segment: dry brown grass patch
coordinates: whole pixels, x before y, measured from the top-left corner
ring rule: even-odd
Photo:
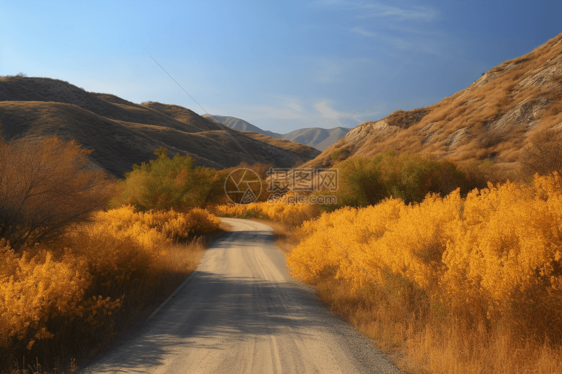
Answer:
[[[386,353],[407,373],[423,374],[427,373],[438,374],[463,373],[470,374],[500,373],[505,374],[517,374],[530,373],[553,374],[559,373],[562,366],[562,348],[554,349],[544,345],[538,345],[530,341],[521,347],[513,345],[513,339],[500,331],[491,335],[483,328],[467,328],[453,318],[441,321],[431,320],[423,323],[411,321],[380,291],[372,288],[360,290],[352,296],[349,291],[351,286],[344,281],[326,277],[314,285],[322,301],[326,303],[332,312],[353,324],[362,334],[372,339],[378,347]]]

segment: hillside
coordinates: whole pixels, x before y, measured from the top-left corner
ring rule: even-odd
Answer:
[[[220,169],[237,165],[241,162],[253,163],[258,162],[273,164],[278,167],[287,167],[310,160],[318,154],[318,150],[296,143],[281,143],[274,138],[263,136],[258,139],[221,125],[180,106],[148,102],[139,105],[109,94],[90,93],[67,82],[46,78],[6,77],[0,79],[0,135],[6,140],[36,141],[54,135],[68,140],[73,139],[88,149],[92,149],[91,162],[118,177],[130,170],[134,163],[146,162],[155,157],[153,153],[155,148],[166,147],[173,153],[188,154],[196,159],[196,164]],[[250,158],[236,143],[237,142],[249,152]]]
[[[249,131],[277,138],[304,144],[315,148],[322,151],[333,144],[347,134],[349,128],[338,127],[330,129],[316,128],[308,128],[300,129],[284,134],[275,133],[270,131],[264,130],[244,120],[235,117],[212,115],[204,115],[204,117],[211,118],[233,129],[241,131]]]
[[[435,157],[456,160],[487,159],[511,169],[518,167],[525,154],[523,150],[534,136],[550,128],[557,137],[562,125],[562,33],[523,57],[507,61],[485,73],[470,86],[433,105],[408,111],[399,110],[380,120],[365,122],[350,131],[342,138],[306,166],[328,166],[332,161],[330,156],[336,151],[345,149],[347,155],[371,156],[387,149],[431,154]]]
[[[276,138],[280,138],[284,135],[262,129],[242,119],[236,118],[237,117],[214,115],[203,115],[203,117],[214,119],[214,120],[227,126],[232,129],[240,131],[249,131],[265,135]]]
[[[296,130],[283,135],[284,139],[308,145],[322,151],[336,142],[344,136],[352,129],[349,128],[337,127],[329,129],[317,128],[308,128]]]

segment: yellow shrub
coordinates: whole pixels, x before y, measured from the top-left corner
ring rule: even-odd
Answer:
[[[163,235],[168,239],[179,240],[184,240],[195,235],[200,235],[217,230],[220,224],[220,219],[214,216],[204,209],[194,208],[186,213],[180,213],[173,210],[159,211],[136,212],[132,206],[125,206],[120,208],[111,210],[107,212],[98,213],[97,219],[111,225],[116,225],[118,229],[126,228],[133,231],[135,226],[141,227],[146,231],[154,230]]]
[[[404,305],[414,312],[425,308],[444,315],[464,319],[468,325],[483,321],[487,327],[502,326],[522,337],[527,335],[540,340],[546,337],[552,342],[562,342],[562,266],[562,180],[558,175],[535,178],[533,186],[510,183],[473,191],[463,200],[457,190],[444,198],[428,195],[421,204],[405,205],[401,200],[389,199],[377,205],[360,209],[345,208],[322,216],[316,221]],[[304,222],[300,231],[301,241],[288,257],[288,264],[294,276],[313,283],[325,276],[346,279],[355,291],[371,280],[315,222]]]
[[[73,257],[69,252],[64,253],[60,259],[55,260],[51,254],[45,250],[32,250],[36,254],[30,254],[28,249],[24,249],[20,257],[4,241],[0,241],[0,256],[3,260],[0,264],[0,346],[9,344],[10,338],[15,337],[21,340],[34,336],[38,339],[53,337],[45,328],[47,321],[54,316],[65,316],[70,317],[81,316],[83,307],[81,305],[84,296],[85,290],[90,284],[91,277],[85,270],[83,259]]]
[[[162,275],[161,263],[165,261],[166,249],[173,240],[185,239],[219,229],[220,220],[203,209],[194,209],[187,213],[180,213],[172,211],[152,212],[135,212],[131,206],[117,209],[95,213],[91,222],[75,226],[55,245],[48,247],[39,244],[34,248],[22,248],[18,253],[14,252],[4,240],[0,240],[0,329],[0,350],[16,349],[10,346],[24,343],[28,350],[35,349],[37,340],[53,338],[54,334],[66,334],[59,327],[73,321],[78,324],[73,327],[80,331],[80,339],[87,339],[103,330],[111,332],[113,323],[110,317],[121,304],[123,294],[130,309],[132,292],[139,298],[151,297],[157,291]]]
[[[258,203],[254,203],[246,205],[232,204],[228,204],[220,205],[213,207],[213,213],[223,216],[238,217],[242,216],[246,213],[253,210]]]
[[[213,211],[218,215],[238,217],[246,218],[250,216],[264,216],[269,219],[276,221],[282,222],[291,226],[299,226],[305,221],[317,216],[318,212],[318,205],[301,203],[287,203],[286,196],[273,202],[263,202],[251,203],[246,205],[230,204],[216,206]]]

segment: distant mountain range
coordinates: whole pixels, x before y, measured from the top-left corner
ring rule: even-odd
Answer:
[[[347,134],[352,129],[348,128],[338,127],[329,129],[317,128],[306,128],[293,131],[285,134],[281,134],[261,129],[244,120],[235,117],[215,115],[204,115],[204,117],[211,118],[233,129],[241,131],[249,131],[277,138],[296,142],[310,146],[322,151],[336,142]]]
[[[172,154],[178,153],[194,157],[196,165],[212,167],[219,169],[235,166],[242,162],[272,164],[277,167],[289,167],[312,159],[320,153],[314,148],[294,142],[254,133],[238,131],[201,116],[190,110],[179,106],[150,102],[135,104],[113,95],[88,92],[65,81],[46,78],[31,78],[18,76],[0,77],[0,135],[6,140],[35,142],[47,137],[55,135],[67,140],[74,139],[85,148],[93,151],[89,158],[92,164],[118,177],[131,170],[133,165],[156,158],[154,149],[165,146]]]

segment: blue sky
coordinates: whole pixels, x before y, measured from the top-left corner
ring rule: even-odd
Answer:
[[[93,92],[111,93],[134,102],[153,101],[184,106],[200,114],[207,113],[239,117],[267,130],[284,133],[303,127],[332,127],[345,125],[351,127],[367,120],[377,120],[398,109],[406,110],[435,103],[469,85],[484,72],[506,60],[526,53],[562,32],[562,2],[558,0],[504,1],[456,0],[363,1],[329,0],[305,1],[116,1],[51,1],[0,0],[0,75],[12,75],[21,72],[33,76],[61,79]],[[349,120],[352,113],[413,53],[413,58]],[[153,56],[197,101],[204,110],[179,88],[146,53]]]

